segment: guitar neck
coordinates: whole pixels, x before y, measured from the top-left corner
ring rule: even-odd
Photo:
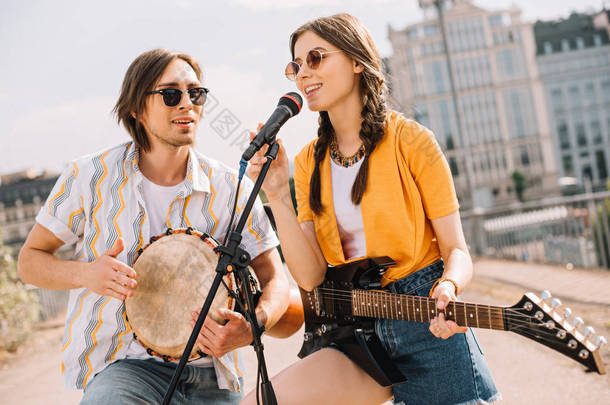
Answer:
[[[436,316],[438,312],[435,300],[431,298],[378,291],[364,290],[352,290],[352,313],[356,316],[402,320],[421,322],[428,322]],[[460,326],[473,327],[498,330],[506,330],[504,319],[504,308],[500,307],[453,301],[444,310],[446,319],[454,321]]]

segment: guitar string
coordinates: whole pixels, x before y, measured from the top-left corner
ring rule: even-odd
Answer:
[[[582,344],[582,341],[574,336],[567,330],[559,328],[555,325],[550,329],[546,327],[544,322],[542,322],[534,317],[521,313],[513,309],[496,307],[499,309],[505,309],[508,313],[506,318],[513,320],[512,327],[508,331],[521,331],[523,335],[533,338],[551,343],[557,343],[557,341],[562,341],[553,330],[564,331],[572,338],[578,341]],[[504,316],[498,316],[490,313],[492,322],[503,320]],[[526,332],[535,326],[540,327],[538,331]],[[349,301],[350,304],[352,299],[348,300],[343,299],[342,301]],[[428,299],[425,297],[420,297],[414,296],[417,298]],[[323,295],[323,299],[329,294]],[[427,311],[424,315],[428,316]],[[494,329],[490,327],[489,329]]]
[[[482,304],[463,303],[467,305],[475,305],[479,307],[488,307],[489,309],[504,310],[506,311],[506,318],[513,321],[518,327],[535,326],[545,326],[545,322],[540,321],[534,316],[528,315],[511,308],[493,307]],[[320,294],[320,298],[330,298],[347,303],[352,303],[352,298],[351,293],[342,296],[345,298],[335,298],[339,296],[339,294],[325,292]],[[504,316],[493,313],[490,313],[489,316],[494,321],[504,320]],[[431,303],[427,297],[411,296],[414,297],[414,303],[418,301],[420,304],[427,301]],[[564,330],[554,326],[550,330]],[[455,310],[465,310],[465,308],[460,308],[456,305]],[[389,297],[384,297],[379,294],[378,298],[384,298],[389,299]],[[324,289],[330,291],[335,291],[331,289]],[[548,332],[548,334],[555,335],[551,332]],[[382,311],[384,309],[378,308]],[[427,317],[429,314],[425,313]]]
[[[321,297],[330,298],[345,302],[352,302],[352,291],[340,290],[324,288],[318,288]],[[535,319],[535,317],[522,313],[510,308],[506,308],[481,304],[470,303],[461,301],[451,301],[464,304],[469,306],[474,305],[477,307],[482,308],[486,307],[490,309],[505,310],[509,313],[509,319],[515,319],[519,318],[528,319]],[[383,296],[386,294],[392,294],[381,291],[374,291],[373,293],[379,298],[387,300],[392,300],[391,296]],[[420,302],[433,302],[433,300],[427,297],[415,296],[408,296]],[[403,299],[407,294],[399,294],[400,298]],[[455,307],[460,310],[463,308]]]

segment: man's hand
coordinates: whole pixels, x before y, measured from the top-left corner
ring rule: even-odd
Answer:
[[[124,242],[123,238],[119,238],[113,247],[93,262],[89,263],[86,270],[83,275],[83,282],[84,286],[101,295],[113,297],[122,300],[134,295],[133,289],[137,288],[136,274],[135,270],[115,258],[124,248]]]
[[[229,321],[224,325],[220,325],[208,316],[205,320],[202,328],[197,339],[197,344],[201,351],[209,355],[219,358],[235,349],[248,345],[252,342],[253,338],[250,324],[246,320],[240,313],[223,308],[218,310],[219,316]],[[192,317],[191,326],[194,327],[200,312],[192,312]]]

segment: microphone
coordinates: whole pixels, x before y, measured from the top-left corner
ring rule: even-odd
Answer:
[[[290,118],[296,115],[300,112],[302,105],[302,99],[300,95],[294,92],[290,92],[281,97],[276,108],[270,117],[252,141],[242,156],[242,160],[249,161],[252,157],[263,145],[272,141],[275,137],[281,126]]]

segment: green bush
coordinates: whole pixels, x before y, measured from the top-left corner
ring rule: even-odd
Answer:
[[[28,291],[25,286],[19,279],[17,275],[16,263],[6,247],[0,244],[0,349],[6,350],[11,352],[16,350],[26,339],[38,317],[40,310],[37,296],[32,291]]]

